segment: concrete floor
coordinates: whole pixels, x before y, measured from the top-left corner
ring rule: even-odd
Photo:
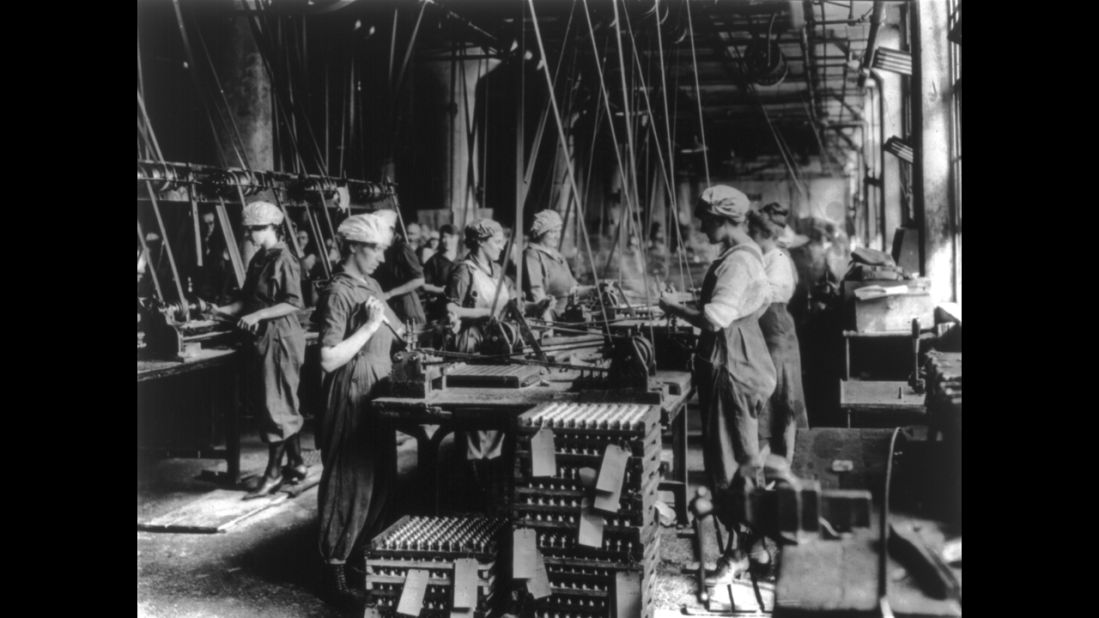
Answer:
[[[317,524],[317,490],[315,486],[295,498],[268,508],[221,534],[187,534],[138,531],[138,615],[154,617],[208,617],[289,616],[332,617],[343,615],[319,598],[321,572],[316,546]],[[224,470],[225,463],[215,460],[143,458],[138,464],[138,522],[170,512],[217,488],[213,483],[196,478],[204,470]],[[664,528],[655,602],[670,615],[679,613],[684,602],[698,607],[694,579],[680,572],[682,565],[695,559],[691,540],[678,534],[675,528]],[[247,432],[242,447],[242,470],[245,475],[262,471],[266,460],[266,449],[253,432]],[[399,473],[406,488],[415,482],[415,441],[409,440],[399,448]],[[693,485],[701,481],[701,453],[694,443],[689,452],[690,479]],[[309,449],[313,444],[311,426],[307,423],[302,445]],[[396,515],[409,511],[410,504],[397,504],[393,510]],[[710,543],[708,556],[717,557],[717,548]],[[415,497],[417,492],[406,492],[397,499]]]

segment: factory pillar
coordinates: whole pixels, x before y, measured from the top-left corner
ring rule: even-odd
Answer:
[[[272,86],[261,55],[245,16],[236,14],[226,17],[222,27],[224,44],[217,59],[217,71],[228,102],[230,113],[240,135],[244,151],[241,155],[250,169],[270,171],[274,169]],[[238,167],[240,163],[233,148],[233,137],[225,134],[221,155],[230,167]]]
[[[500,63],[497,59],[480,59],[454,60],[447,58],[427,61],[424,65],[436,81],[443,84],[443,92],[447,93],[443,124],[446,131],[443,181],[444,185],[444,203],[438,206],[450,210],[455,225],[463,225],[477,217],[477,209],[482,206],[474,194],[477,184],[480,180],[480,166],[475,164],[478,148],[483,148],[481,141],[484,129],[474,130],[478,125],[476,113],[476,90],[478,82]],[[480,53],[479,49],[470,49],[470,53]]]
[[[920,251],[922,274],[931,279],[931,294],[937,301],[953,301],[956,296],[954,262],[956,255],[955,227],[950,193],[951,169],[950,93],[951,87],[947,10],[946,0],[926,0],[915,4],[913,55],[913,125],[915,155],[913,186],[920,227]]]

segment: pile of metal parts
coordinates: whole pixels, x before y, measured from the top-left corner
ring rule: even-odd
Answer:
[[[924,373],[927,386],[927,397],[926,402],[931,424],[946,436],[953,436],[961,433],[962,394],[962,356],[960,352],[943,352],[935,350],[927,353],[927,360],[924,366]]]
[[[942,436],[945,455],[942,462],[947,470],[961,470],[962,436],[962,354],[958,352],[944,352],[935,350],[928,353],[924,371],[927,386],[926,405],[931,431]],[[949,521],[961,523],[961,474],[953,474],[944,485],[943,515]]]
[[[543,596],[514,586],[522,615],[570,617],[637,617],[654,615],[653,595],[660,538],[655,512],[659,474],[661,436],[659,405],[642,404],[563,404],[545,403],[521,415],[517,421],[516,474],[512,514],[515,531],[532,530],[536,540],[537,559],[542,562],[549,584]]]
[[[379,616],[413,615],[429,618],[437,617],[467,616],[479,618],[493,614],[500,597],[495,595],[497,576],[497,559],[501,545],[501,536],[507,527],[505,520],[482,517],[415,517],[405,516],[374,538],[366,550],[366,588],[375,606],[372,611]]]
[[[477,388],[520,388],[530,385],[539,381],[543,370],[539,367],[530,365],[468,365],[464,363],[458,363],[446,368],[443,378],[447,386]]]

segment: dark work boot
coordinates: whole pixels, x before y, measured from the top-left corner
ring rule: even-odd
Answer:
[[[271,495],[277,491],[281,486],[284,480],[280,470],[282,457],[285,450],[286,441],[282,442],[274,442],[269,444],[269,457],[266,471],[260,485],[248,493],[242,499],[249,500]]]
[[[366,595],[365,590],[349,587],[346,576],[345,565],[341,563],[325,563],[324,581],[325,594],[331,602],[346,607],[353,607],[359,610],[366,601]]]
[[[296,434],[290,438],[286,442],[287,466],[283,468],[283,475],[288,483],[296,483],[304,480],[308,472],[308,467],[304,463],[300,441],[300,434]]]

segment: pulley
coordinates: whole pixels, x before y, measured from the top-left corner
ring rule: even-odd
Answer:
[[[754,35],[752,41],[748,44],[743,59],[744,71],[753,82],[765,86],[772,86],[781,83],[788,74],[788,63],[777,42],[777,37],[772,39],[772,31],[778,14],[776,12],[771,18],[765,38],[759,38]]]

